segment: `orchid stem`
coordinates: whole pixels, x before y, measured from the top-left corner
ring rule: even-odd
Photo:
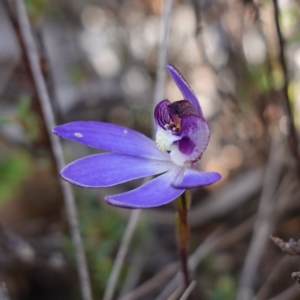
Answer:
[[[190,230],[188,220],[188,212],[190,205],[190,194],[187,189],[179,198],[177,198],[175,202],[176,210],[175,222],[176,226],[177,242],[178,251],[181,265],[182,272],[184,279],[184,285],[186,289],[189,286],[191,281],[190,278],[190,274],[188,266],[188,255],[190,235]]]

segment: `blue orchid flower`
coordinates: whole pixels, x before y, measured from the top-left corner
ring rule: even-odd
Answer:
[[[144,135],[128,128],[108,123],[92,121],[77,121],[57,126],[52,130],[58,136],[84,144],[88,146],[109,151],[108,153],[96,154],[81,158],[67,165],[60,173],[63,179],[73,184],[84,187],[93,188],[107,187],[123,183],[132,180],[149,176],[160,175],[136,189],[121,194],[106,196],[105,200],[111,205],[129,208],[148,208],[160,206],[169,203],[178,197],[187,189],[209,185],[221,179],[221,175],[216,172],[202,172],[199,168],[199,161],[208,144],[210,137],[210,130],[208,124],[204,118],[198,99],[179,71],[173,65],[167,65],[167,69],[183,96],[183,100],[172,102],[168,100],[163,100],[156,106],[154,115],[157,126],[156,143]]]

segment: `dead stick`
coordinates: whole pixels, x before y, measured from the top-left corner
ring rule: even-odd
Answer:
[[[284,80],[283,90],[284,98],[285,103],[284,104],[289,123],[289,135],[288,139],[289,145],[291,152],[294,157],[296,164],[296,170],[298,178],[300,179],[300,159],[298,149],[298,137],[293,118],[288,91],[288,73],[286,61],[285,56],[285,43],[282,34],[279,22],[279,9],[277,0],[273,0],[274,10],[274,17],[279,46],[279,59],[283,70]]]
[[[137,209],[138,210],[132,210],[125,232],[123,236],[121,244],[118,251],[117,256],[115,260],[113,268],[111,273],[104,293],[103,300],[109,300],[113,299],[113,297],[116,287],[117,281],[119,277],[122,267],[124,263],[125,257],[128,251],[129,245],[132,239],[134,231],[135,231],[137,225],[141,210]]]
[[[280,181],[280,177],[284,164],[282,157],[284,156],[284,139],[275,140],[274,137],[269,152],[269,159],[266,167],[262,192],[260,196],[257,218],[255,222],[254,231],[252,237],[246,256],[241,275],[237,296],[237,300],[249,300],[253,298],[254,294],[254,285],[261,257],[268,241],[271,231],[274,226],[273,212],[275,207],[274,202],[276,198],[275,196]]]
[[[13,1],[16,11],[16,18],[23,47],[21,46],[24,55],[27,59],[29,66],[29,70],[32,77],[43,115],[49,136],[57,168],[62,169],[65,165],[62,148],[59,141],[58,137],[52,134],[52,129],[55,125],[54,115],[52,109],[44,78],[43,77],[39,61],[39,58],[36,45],[32,34],[29,21],[24,3],[22,0],[15,0]],[[92,295],[83,244],[80,233],[76,206],[73,192],[70,186],[67,182],[61,180],[61,186],[66,209],[73,242],[76,252],[77,266],[80,280],[80,284],[83,300],[92,300]]]

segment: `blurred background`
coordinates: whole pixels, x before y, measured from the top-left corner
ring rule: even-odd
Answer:
[[[300,257],[284,254],[268,237],[274,235],[286,240],[300,238],[300,165],[297,140],[300,123],[300,9],[298,0],[278,0],[279,14],[274,8],[275,0],[173,0],[168,43],[168,61],[181,71],[198,97],[212,132],[210,143],[201,160],[201,170],[220,172],[223,178],[220,182],[206,188],[194,190],[190,219],[192,231],[190,252],[195,254],[193,264],[196,282],[196,299],[220,300],[243,299],[300,299],[300,291],[290,273],[300,270]],[[0,0],[0,281],[10,300],[56,300],[81,299],[74,253],[57,172],[44,119],[18,35],[20,31],[15,21],[13,1]],[[163,0],[25,0],[26,7],[40,55],[40,62],[50,96],[57,124],[78,120],[98,120],[130,127],[151,137],[153,130],[152,125],[153,97],[158,63]],[[177,260],[176,243],[173,223],[174,206],[169,205],[155,209],[144,210],[140,218],[118,282],[115,299],[168,299],[174,290],[166,289],[175,273],[159,273]],[[130,211],[111,207],[104,202],[104,196],[132,189],[142,182],[138,180],[115,187],[93,190],[74,188],[79,212],[80,226],[85,245],[94,299],[102,299]],[[67,162],[98,151],[69,141],[62,141]],[[163,99],[180,100],[182,96],[167,73]],[[155,286],[138,295],[128,294],[158,274],[162,274]],[[277,18],[284,41],[280,48]]]

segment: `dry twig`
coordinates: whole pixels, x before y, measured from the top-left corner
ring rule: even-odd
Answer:
[[[163,12],[161,28],[161,42],[159,52],[159,59],[157,69],[157,75],[154,95],[153,102],[153,108],[162,99],[165,82],[165,68],[167,57],[167,44],[169,28],[170,17],[172,9],[173,0],[165,0],[163,5]],[[140,214],[140,210],[136,210],[131,213],[130,219],[128,224],[120,247],[117,256],[107,287],[104,294],[104,300],[110,300],[112,299],[115,288],[124,260],[125,256]]]
[[[188,288],[185,290],[183,294],[179,300],[187,300],[189,296],[190,296],[196,285],[196,281],[194,279],[190,284]]]
[[[300,180],[300,159],[298,149],[298,138],[297,133],[294,122],[293,117],[289,96],[288,89],[288,74],[287,65],[285,57],[285,43],[282,34],[279,22],[279,13],[278,0],[273,0],[274,10],[274,17],[279,46],[279,59],[282,67],[284,78],[283,92],[284,96],[284,107],[288,118],[289,124],[288,123],[289,129],[289,135],[288,139],[291,152],[294,157],[296,165],[296,172]]]
[[[256,300],[261,300],[268,299],[272,293],[273,295],[274,293],[274,288],[282,278],[284,276],[290,272],[290,267],[295,265],[296,262],[297,264],[297,257],[285,256],[277,262],[269,273],[269,275],[262,286],[259,290],[254,298]]]
[[[205,258],[207,254],[217,250],[226,248],[244,238],[251,232],[254,222],[254,218],[250,218],[235,228],[222,236],[216,237],[214,233],[203,242],[189,258],[189,263],[192,269],[195,270],[201,261]],[[140,299],[157,288],[162,285],[172,276],[176,273],[179,267],[178,263],[176,262],[165,267],[162,271],[157,274],[152,278],[140,286],[123,297],[118,300],[135,300]],[[169,294],[173,292],[176,288],[177,279],[172,278],[175,283],[175,287],[173,281],[172,288]]]
[[[163,268],[163,270],[158,273],[153,277],[149,280],[127,294],[119,299],[120,300],[133,300],[142,299],[142,297],[146,295],[152,291],[154,291],[160,287],[167,280],[176,273],[176,272],[179,268],[179,263],[175,262]]]
[[[274,236],[270,236],[270,237],[275,244],[284,252],[290,255],[300,255],[300,240],[296,241],[291,238],[288,242],[286,242],[283,240],[279,238]]]
[[[275,221],[272,214],[275,208],[273,204],[276,191],[277,190],[280,177],[284,162],[282,158],[283,157],[284,145],[283,141],[281,140],[273,140],[270,148],[269,159],[266,168],[263,184],[263,189],[261,194],[255,227],[253,235],[246,257],[242,272],[239,289],[238,288],[237,299],[242,300],[248,300],[253,298],[254,294],[254,283],[258,266],[272,228]]]
[[[0,300],[8,300],[10,299],[8,293],[7,288],[5,284],[6,283],[1,282],[3,283],[0,283]]]
[[[29,72],[33,80],[34,85],[39,101],[45,123],[51,144],[52,150],[56,164],[57,169],[62,169],[65,165],[62,148],[58,137],[52,134],[52,129],[55,125],[55,121],[48,92],[46,86],[42,73],[39,61],[39,57],[36,45],[32,33],[25,6],[23,0],[13,0],[14,6],[16,10],[16,19],[11,13],[10,15],[24,56],[28,62]],[[92,296],[89,278],[83,244],[80,233],[76,206],[74,197],[70,184],[61,180],[61,186],[71,233],[73,242],[76,252],[77,266],[80,279],[80,284],[83,300],[91,300]],[[10,12],[10,4],[7,2],[3,2],[9,6],[7,6]]]
[[[103,300],[110,300],[114,297],[113,296],[120,273],[121,270],[124,262],[125,257],[127,253],[129,245],[132,239],[133,234],[137,224],[140,214],[141,211],[138,209],[132,211],[130,217],[129,221],[126,228],[125,232],[123,236],[122,241],[117,254],[112,271],[110,275],[106,289],[104,295]]]
[[[296,299],[297,295],[299,295],[299,288],[297,284],[294,284],[278,295],[269,299],[270,300],[292,300]]]

